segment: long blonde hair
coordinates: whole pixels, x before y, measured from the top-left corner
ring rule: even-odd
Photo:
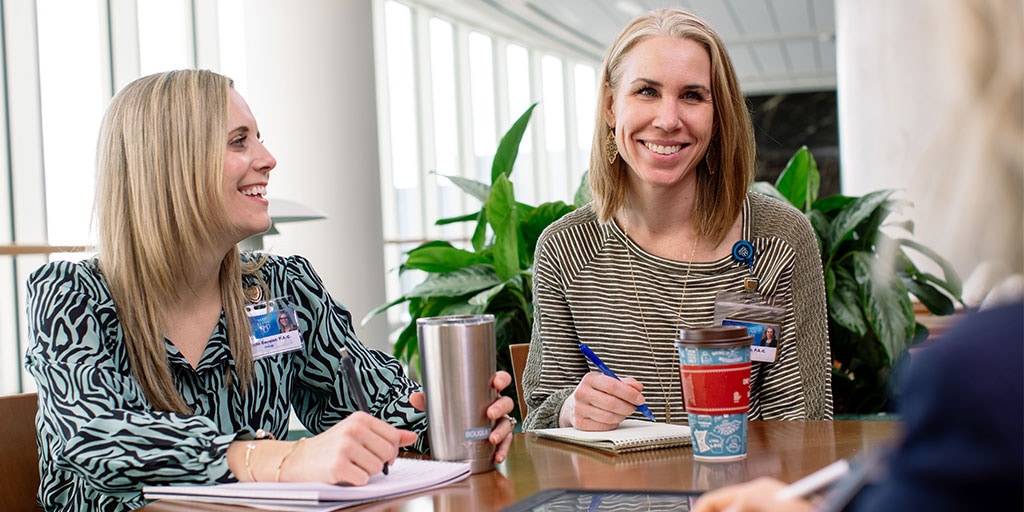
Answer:
[[[132,373],[154,409],[191,414],[175,386],[170,374],[164,339],[162,298],[174,295],[198,261],[202,248],[213,246],[215,238],[228,227],[228,216],[221,189],[227,139],[230,78],[205,70],[179,70],[142,77],[127,85],[114,97],[103,120],[98,143],[95,211],[99,234],[98,260],[116,306]],[[238,386],[247,387],[254,373],[242,281],[243,266],[237,246],[226,254],[220,265],[220,289]]]
[[[611,165],[605,158],[605,142],[614,128],[607,125],[604,114],[608,107],[608,98],[620,85],[623,59],[641,42],[654,36],[670,36],[692,40],[704,46],[710,55],[715,128],[706,159],[698,167],[695,213],[697,234],[720,243],[741,211],[747,190],[755,176],[755,142],[750,114],[726,49],[716,32],[704,21],[695,15],[679,9],[658,9],[636,18],[625,27],[606,53],[602,67],[590,161],[589,179],[595,210],[601,222],[608,222],[625,205],[627,166],[620,157]]]

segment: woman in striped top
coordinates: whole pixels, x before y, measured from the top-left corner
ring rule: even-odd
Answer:
[[[549,227],[538,241],[535,264],[535,325],[523,387],[530,410],[525,428],[572,426],[586,430],[609,430],[645,402],[659,421],[686,423],[674,342],[679,329],[713,324],[716,293],[742,290],[752,276],[757,282],[756,293],[783,311],[775,361],[753,363],[750,418],[758,419],[832,419],[832,404],[826,306],[820,254],[809,221],[793,207],[748,190],[754,174],[754,139],[749,115],[731,63],[719,36],[702,20],[682,10],[656,10],[634,20],[623,31],[605,56],[590,169],[593,203],[567,215]],[[592,372],[577,345],[588,344],[623,381]],[[732,257],[732,247],[742,239],[751,242],[756,258],[752,269]]]

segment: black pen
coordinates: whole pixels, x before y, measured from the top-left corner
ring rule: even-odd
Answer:
[[[370,410],[366,402],[365,395],[356,371],[353,358],[343,346],[341,349],[342,363],[350,394],[355,398],[361,411],[369,413]],[[387,475],[389,471],[387,461],[383,466],[382,472]]]

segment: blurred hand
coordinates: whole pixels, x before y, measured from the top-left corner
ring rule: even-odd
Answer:
[[[491,386],[497,393],[497,398],[491,403],[486,412],[489,419],[496,422],[489,437],[489,442],[497,447],[495,451],[495,462],[500,463],[504,461],[511,445],[513,426],[508,415],[513,410],[514,404],[511,398],[500,394],[512,381],[511,375],[504,371],[497,371],[491,379]],[[417,410],[426,411],[426,400],[423,392],[417,392],[410,395],[410,402]]]
[[[637,406],[646,403],[642,393],[643,385],[639,381],[628,377],[618,380],[598,372],[589,372],[579,383],[571,396],[565,401],[559,416],[560,426],[572,426],[581,430],[596,431],[614,430],[625,418],[633,414]]]
[[[810,512],[814,510],[814,505],[809,501],[799,499],[780,501],[775,499],[775,493],[787,485],[785,483],[774,478],[762,477],[746,483],[729,486],[710,491],[701,496],[695,505],[694,512],[776,512],[780,511],[793,512]]]
[[[293,450],[282,469],[281,481],[314,481],[334,484],[345,483],[356,485],[365,485],[371,476],[381,472],[385,463],[393,463],[400,447],[411,445],[418,438],[415,433],[398,429],[391,425],[364,412],[355,412],[323,433],[306,439]]]

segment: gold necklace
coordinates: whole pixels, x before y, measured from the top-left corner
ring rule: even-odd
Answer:
[[[627,244],[626,249],[631,279],[643,329],[647,345],[651,355],[664,399],[667,423],[672,423],[670,396],[664,378],[658,358],[655,353],[639,295],[632,258],[632,252]],[[682,323],[682,314],[686,291],[697,245],[698,237],[694,236],[683,284],[682,293],[679,304],[676,332],[680,330]],[[628,237],[627,232],[623,230],[624,234]]]

